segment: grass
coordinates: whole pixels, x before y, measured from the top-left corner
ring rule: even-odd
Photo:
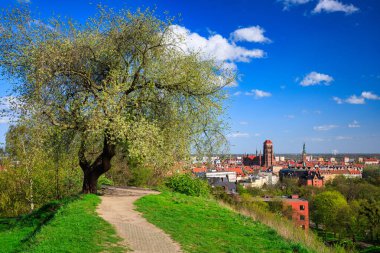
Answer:
[[[100,198],[95,195],[85,195],[74,198],[66,199],[50,203],[29,215],[16,218],[4,219],[0,219],[0,251],[5,253],[12,252],[31,252],[35,253],[60,252],[125,252],[125,249],[118,245],[120,238],[118,238],[115,231],[110,224],[105,221],[96,214],[96,207],[100,202]]]
[[[135,202],[138,211],[142,212],[145,218],[150,222],[161,228],[175,240],[181,244],[183,250],[187,252],[205,252],[209,253],[224,252],[232,253],[237,252],[241,253],[268,252],[311,252],[299,244],[288,241],[279,236],[274,230],[252,219],[237,213],[227,208],[220,206],[215,200],[198,197],[192,197],[177,193],[170,193],[166,192],[159,195],[149,195],[142,198]]]

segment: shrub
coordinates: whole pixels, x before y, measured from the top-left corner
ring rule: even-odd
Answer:
[[[188,174],[177,174],[173,176],[169,178],[168,178],[165,184],[167,187],[176,192],[182,193],[191,196],[204,196],[204,197],[208,196],[210,192],[210,188],[207,182],[198,178],[195,178]]]
[[[99,189],[104,185],[113,186],[114,184],[114,182],[110,179],[106,177],[103,175],[101,175],[98,180],[97,187]]]

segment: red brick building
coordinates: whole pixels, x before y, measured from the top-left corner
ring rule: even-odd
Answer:
[[[292,219],[295,223],[298,226],[305,230],[309,230],[309,210],[308,201],[303,199],[300,199],[298,195],[293,195],[289,198],[284,198],[283,201],[284,206],[291,206],[292,210]]]
[[[263,150],[264,162],[263,166],[267,168],[272,166],[274,162],[274,157],[273,144],[271,140],[266,140],[263,144]]]

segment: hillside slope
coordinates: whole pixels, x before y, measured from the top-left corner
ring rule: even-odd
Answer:
[[[84,195],[75,198],[52,202],[29,215],[21,217],[8,219],[0,219],[0,252],[4,253],[17,252],[79,252],[123,252],[126,250],[117,244],[120,241],[111,225],[106,222],[96,214],[95,210],[101,199],[95,195]]]
[[[262,224],[219,205],[216,201],[199,197],[192,197],[177,193],[163,193],[159,195],[148,195],[136,201],[137,210],[143,213],[144,217],[150,222],[162,229],[180,243],[183,249],[188,252],[206,252],[210,253],[215,252],[243,253],[264,252],[312,252],[299,244],[293,243],[282,238],[273,230]]]

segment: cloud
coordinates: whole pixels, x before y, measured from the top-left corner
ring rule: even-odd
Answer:
[[[22,4],[26,4],[31,3],[31,0],[17,0],[18,3]]]
[[[14,96],[3,96],[5,97],[0,97],[0,124],[5,124],[10,122],[16,118],[17,117],[17,113],[14,112],[14,109],[21,105],[20,101]]]
[[[271,97],[273,95],[269,92],[268,92],[256,89],[254,89],[249,92],[245,92],[245,95],[250,96],[254,96],[256,100],[257,99],[263,98],[267,97]]]
[[[358,121],[354,120],[353,122],[348,124],[348,127],[351,128],[360,128],[360,125]]]
[[[338,104],[343,104],[344,101],[340,98],[338,97],[333,97],[333,100]]]
[[[334,139],[339,140],[351,140],[352,138],[353,137],[343,136],[338,136]]]
[[[300,5],[305,4],[311,1],[312,0],[277,0],[281,2],[282,2],[284,6],[284,10],[288,10],[291,7],[296,5]]]
[[[232,94],[233,96],[237,96],[241,95],[242,92],[240,91],[238,91]]]
[[[361,94],[362,97],[369,100],[380,100],[380,96],[377,95],[371,92],[363,91]]]
[[[313,137],[313,138],[308,139],[313,142],[320,142],[327,141],[325,139],[317,137]]]
[[[177,44],[179,49],[185,54],[192,52],[201,53],[203,58],[208,59],[213,59],[222,66],[222,71],[229,73],[236,73],[237,68],[236,63],[241,62],[249,63],[253,59],[263,58],[267,55],[262,49],[248,49],[248,48],[236,45],[235,41],[231,40],[232,38],[228,39],[219,34],[213,32],[206,37],[201,36],[197,33],[191,31],[185,27],[177,25],[170,25],[171,34],[167,38],[169,44],[170,43]],[[240,39],[252,40],[254,39],[245,33],[244,32],[245,28],[241,28],[232,33],[232,34],[236,33],[240,35]],[[233,82],[228,86],[237,86],[237,82]],[[223,84],[224,80],[221,75],[221,84]],[[239,81],[240,76],[239,75],[236,81]],[[243,30],[242,34],[241,30]]]
[[[182,41],[180,46],[182,50],[186,52],[191,51],[201,51],[209,57],[221,62],[226,61],[230,63],[239,62],[249,62],[255,58],[262,58],[265,56],[265,52],[260,49],[248,49],[244,47],[238,46],[230,41],[219,34],[212,34],[207,38],[202,36],[197,33],[192,32],[186,28],[182,26],[176,25],[172,25],[171,28],[174,34],[178,36]]]
[[[270,42],[271,40],[264,36],[264,34],[265,30],[259,26],[250,26],[252,27],[241,28],[236,30],[230,34],[231,39],[235,42],[240,41],[255,42],[259,43]]]
[[[289,119],[293,119],[296,117],[293,115],[284,115],[285,118]]]
[[[314,126],[313,129],[316,131],[328,131],[338,127],[339,126],[331,124],[329,125]]]
[[[363,97],[358,97],[355,95],[353,95],[351,96],[345,100],[346,103],[353,104],[365,104],[365,98]]]
[[[239,124],[242,125],[248,125],[248,122],[244,121],[240,121]]]
[[[359,10],[358,8],[351,4],[343,4],[342,2],[335,0],[320,0],[316,6],[313,11],[313,13],[319,13],[324,12],[328,13],[335,12],[343,12],[346,14],[351,14]]]
[[[261,136],[261,134],[259,133],[255,133],[254,136],[257,137]]]
[[[348,103],[349,104],[365,104],[366,102],[366,100],[380,100],[380,96],[369,91],[363,91],[360,96],[354,95],[351,96],[346,99],[342,99],[337,97],[333,97],[333,100],[338,104]]]
[[[331,76],[313,71],[314,72],[311,72],[307,75],[304,78],[301,82],[300,85],[303,86],[311,86],[321,84],[328,85],[334,80]]]
[[[12,121],[11,120],[9,117],[5,116],[0,116],[0,124],[7,124]]]
[[[250,136],[248,133],[238,132],[233,132],[235,133],[231,133],[227,135],[227,137],[232,138],[246,138]]]

